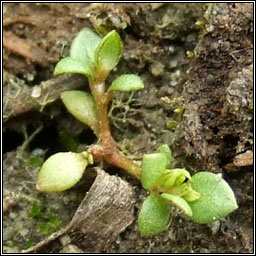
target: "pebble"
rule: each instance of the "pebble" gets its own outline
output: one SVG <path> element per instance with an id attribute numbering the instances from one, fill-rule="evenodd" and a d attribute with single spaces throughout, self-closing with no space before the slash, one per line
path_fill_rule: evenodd
<path id="1" fill-rule="evenodd" d="M 158 62 L 155 62 L 151 64 L 150 67 L 150 72 L 151 72 L 153 76 L 158 77 L 162 75 L 163 75 L 164 71 L 164 65 L 162 63 Z"/>
<path id="2" fill-rule="evenodd" d="M 248 166 L 253 165 L 253 151 L 249 150 L 247 150 L 247 151 L 236 156 L 233 161 L 233 164 L 238 167 L 243 166 Z"/>
<path id="3" fill-rule="evenodd" d="M 41 87 L 37 86 L 34 86 L 31 93 L 31 97 L 36 98 L 37 98 L 41 96 Z"/>
<path id="4" fill-rule="evenodd" d="M 169 68 L 173 69 L 177 67 L 178 66 L 178 62 L 175 58 L 174 60 L 171 60 L 169 64 Z"/>
<path id="5" fill-rule="evenodd" d="M 79 253 L 83 253 L 85 252 L 80 249 L 80 248 L 73 244 L 70 244 L 66 246 L 59 252 L 61 253 L 70 254 Z"/>
<path id="6" fill-rule="evenodd" d="M 169 46 L 168 51 L 169 49 L 170 54 L 174 54 L 176 51 L 176 50 L 175 46 L 171 46 L 173 45 Z"/>
<path id="7" fill-rule="evenodd" d="M 13 212 L 10 212 L 9 216 L 11 219 L 15 219 L 17 216 L 17 214 Z"/>
<path id="8" fill-rule="evenodd" d="M 64 235 L 59 239 L 62 245 L 65 246 L 66 246 L 71 243 L 71 239 L 69 235 Z"/>
<path id="9" fill-rule="evenodd" d="M 20 230 L 19 234 L 23 237 L 24 237 L 28 234 L 29 230 L 26 228 L 24 228 Z"/>

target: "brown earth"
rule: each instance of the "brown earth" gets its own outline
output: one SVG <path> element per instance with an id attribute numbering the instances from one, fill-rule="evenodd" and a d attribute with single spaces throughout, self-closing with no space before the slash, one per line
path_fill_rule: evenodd
<path id="1" fill-rule="evenodd" d="M 68 56 L 70 44 L 77 33 L 84 27 L 89 27 L 103 35 L 114 28 L 120 33 L 124 46 L 124 55 L 116 70 L 109 77 L 109 83 L 120 74 L 129 73 L 138 73 L 145 82 L 145 90 L 132 94 L 116 94 L 109 112 L 113 136 L 124 153 L 138 159 L 145 153 L 153 152 L 159 145 L 166 143 L 172 148 L 176 167 L 184 167 L 192 173 L 203 170 L 221 173 L 233 189 L 240 207 L 227 217 L 208 225 L 195 224 L 173 208 L 173 221 L 169 229 L 156 236 L 148 238 L 141 238 L 138 231 L 136 219 L 140 205 L 147 194 L 134 179 L 105 165 L 105 170 L 112 174 L 116 173 L 131 184 L 135 192 L 134 213 L 135 219 L 132 224 L 105 246 L 101 252 L 116 253 L 253 253 L 253 163 L 252 159 L 253 133 L 253 3 L 213 4 L 155 3 L 150 4 L 72 3 L 5 3 L 3 7 L 3 65 L 4 69 L 3 100 L 3 150 L 3 185 L 4 199 L 3 238 L 4 252 L 19 252 L 41 241 L 57 230 L 69 223 L 86 192 L 83 181 L 70 190 L 57 194 L 46 194 L 37 192 L 34 186 L 39 166 L 44 159 L 53 153 L 70 149 L 74 140 L 79 142 L 81 148 L 97 141 L 92 132 L 67 113 L 59 99 L 60 93 L 65 90 L 84 88 L 88 90 L 87 81 L 79 75 L 65 76 L 54 78 L 53 71 L 56 63 L 64 56 Z M 45 246 L 43 252 L 86 252 L 86 246 L 77 239 L 71 236 L 71 245 L 60 241 L 57 246 Z M 39 127 L 36 135 L 29 140 L 29 136 Z M 179 108 L 181 113 L 173 112 Z"/>

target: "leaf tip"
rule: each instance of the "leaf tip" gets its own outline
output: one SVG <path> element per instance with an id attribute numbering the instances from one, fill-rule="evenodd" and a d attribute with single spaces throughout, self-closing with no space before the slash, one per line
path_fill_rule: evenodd
<path id="1" fill-rule="evenodd" d="M 40 191 L 41 192 L 40 186 L 37 182 L 36 186 L 36 190 Z"/>

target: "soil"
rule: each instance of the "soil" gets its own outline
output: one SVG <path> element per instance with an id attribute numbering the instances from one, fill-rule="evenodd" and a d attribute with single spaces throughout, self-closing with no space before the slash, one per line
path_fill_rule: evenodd
<path id="1" fill-rule="evenodd" d="M 72 150 L 74 146 L 85 147 L 97 141 L 93 133 L 68 113 L 58 98 L 62 90 L 82 88 L 89 90 L 86 81 L 78 75 L 54 78 L 53 71 L 56 64 L 61 58 L 69 55 L 69 47 L 76 34 L 85 26 L 103 35 L 115 28 L 119 33 L 124 43 L 124 54 L 121 61 L 108 79 L 109 83 L 122 73 L 138 73 L 144 81 L 145 89 L 135 93 L 116 93 L 109 111 L 112 133 L 122 152 L 140 161 L 143 154 L 153 152 L 159 145 L 166 143 L 171 147 L 175 158 L 175 167 L 184 167 L 192 173 L 203 170 L 221 173 L 234 190 L 239 208 L 227 217 L 207 225 L 195 224 L 173 207 L 173 222 L 167 230 L 156 236 L 147 238 L 140 238 L 136 220 L 138 212 L 147 193 L 133 178 L 106 165 L 104 169 L 112 174 L 117 174 L 132 185 L 135 192 L 134 221 L 100 252 L 115 253 L 253 253 L 253 162 L 251 158 L 253 147 L 253 3 L 212 4 L 198 3 L 64 3 L 4 3 L 3 8 L 3 65 L 4 69 L 3 140 L 3 250 L 7 253 L 17 253 L 34 245 L 69 223 L 88 189 L 84 180 L 70 190 L 59 193 L 40 193 L 34 188 L 40 164 L 49 156 L 57 152 Z M 73 240 L 69 248 L 73 252 L 86 252 L 79 240 Z M 60 247 L 45 247 L 43 252 L 60 252 Z M 78 81 L 70 85 L 70 80 Z"/>

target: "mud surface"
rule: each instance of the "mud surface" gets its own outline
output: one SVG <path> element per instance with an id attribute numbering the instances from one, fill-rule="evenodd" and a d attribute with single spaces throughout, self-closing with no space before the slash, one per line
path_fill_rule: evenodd
<path id="1" fill-rule="evenodd" d="M 116 70 L 111 73 L 108 82 L 125 73 L 138 73 L 145 82 L 145 90 L 134 93 L 116 94 L 109 111 L 113 136 L 124 153 L 140 161 L 143 154 L 153 152 L 159 145 L 166 143 L 172 148 L 176 167 L 185 167 L 192 173 L 203 170 L 221 173 L 233 189 L 240 207 L 226 218 L 208 225 L 201 225 L 193 223 L 174 208 L 173 213 L 173 221 L 169 229 L 159 235 L 148 238 L 140 238 L 136 220 L 103 251 L 111 253 L 248 253 L 253 251 L 253 165 L 248 158 L 253 147 L 253 5 L 245 3 L 227 4 L 165 4 L 157 3 L 151 4 L 69 3 L 4 3 L 3 60 L 4 67 L 3 144 L 3 183 L 4 191 L 3 243 L 5 252 L 20 252 L 41 241 L 70 221 L 88 188 L 83 180 L 75 187 L 63 193 L 41 194 L 34 189 L 39 166 L 50 155 L 57 152 L 72 150 L 73 146 L 79 144 L 80 149 L 97 141 L 91 131 L 69 115 L 58 98 L 61 91 L 70 88 L 83 88 L 89 91 L 87 83 L 79 76 L 73 76 L 76 83 L 69 82 L 72 76 L 55 79 L 52 73 L 56 64 L 63 56 L 68 56 L 70 44 L 77 33 L 84 27 L 89 27 L 103 35 L 115 28 L 121 35 L 124 46 L 124 54 Z M 146 193 L 136 181 L 122 172 L 105 165 L 105 170 L 118 175 L 132 184 L 136 192 L 135 219 Z M 72 241 L 72 252 L 81 252 L 79 241 Z M 43 129 L 27 144 L 28 138 L 40 125 Z M 232 161 L 238 155 L 242 155 L 242 161 Z"/>

